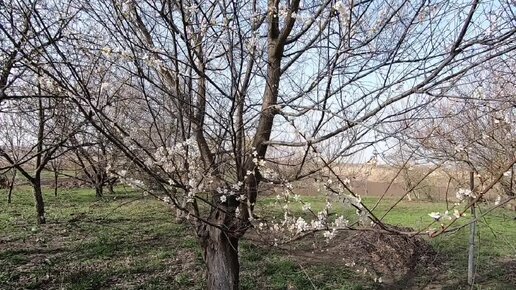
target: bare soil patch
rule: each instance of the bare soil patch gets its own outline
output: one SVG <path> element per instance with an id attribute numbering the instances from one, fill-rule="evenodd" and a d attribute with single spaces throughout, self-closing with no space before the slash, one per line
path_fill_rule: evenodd
<path id="1" fill-rule="evenodd" d="M 383 289 L 407 289 L 413 287 L 420 289 L 420 281 L 414 279 L 422 275 L 431 276 L 438 272 L 441 265 L 436 252 L 425 240 L 419 237 L 414 237 L 367 230 L 356 230 L 339 232 L 336 237 L 328 241 L 318 234 L 313 235 L 287 245 L 280 246 L 280 249 L 292 259 L 300 264 L 305 266 L 317 264 L 328 265 L 334 267 L 344 267 L 357 273 L 368 279 L 382 281 L 377 285 Z"/>

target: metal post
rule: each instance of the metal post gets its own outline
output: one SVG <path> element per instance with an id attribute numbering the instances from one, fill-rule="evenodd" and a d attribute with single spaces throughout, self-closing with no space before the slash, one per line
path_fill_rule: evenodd
<path id="1" fill-rule="evenodd" d="M 474 221 L 470 225 L 469 249 L 468 250 L 468 285 L 474 285 L 475 279 L 475 275 L 476 271 L 475 262 L 476 239 L 477 233 L 476 208 L 476 204 L 472 204 L 471 209 L 471 217 Z M 474 173 L 472 170 L 470 173 L 470 189 L 472 193 L 474 190 Z M 470 196 L 470 202 L 473 202 L 474 198 Z"/>

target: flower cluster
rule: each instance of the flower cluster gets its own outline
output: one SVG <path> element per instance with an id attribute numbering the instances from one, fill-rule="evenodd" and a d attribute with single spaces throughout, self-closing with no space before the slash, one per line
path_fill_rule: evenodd
<path id="1" fill-rule="evenodd" d="M 462 201 L 466 199 L 467 198 L 476 198 L 476 196 L 471 190 L 467 189 L 460 188 L 456 193 L 456 198 L 460 201 Z"/>
<path id="2" fill-rule="evenodd" d="M 282 191 L 276 195 L 276 204 L 283 209 L 283 219 L 274 219 L 269 222 L 262 221 L 257 227 L 258 231 L 269 230 L 275 238 L 275 243 L 282 241 L 287 241 L 310 232 L 319 232 L 321 238 L 327 242 L 336 237 L 338 231 L 348 229 L 351 223 L 345 216 L 339 213 L 347 208 L 354 207 L 357 211 L 358 218 L 356 220 L 355 225 L 365 224 L 369 225 L 370 218 L 361 201 L 360 196 L 356 195 L 349 191 L 349 187 L 345 189 L 341 186 L 338 186 L 333 180 L 329 179 L 325 181 L 319 179 L 315 182 L 320 183 L 321 193 L 326 194 L 326 200 L 323 204 L 307 202 L 298 194 L 294 193 L 295 189 L 295 185 L 284 180 L 281 185 Z M 303 212 L 298 212 L 299 207 Z M 350 186 L 347 182 L 346 186 Z"/>
<path id="3" fill-rule="evenodd" d="M 217 192 L 220 196 L 220 203 L 224 203 L 228 201 L 228 197 L 233 196 L 235 196 L 235 200 L 242 202 L 246 200 L 248 198 L 247 197 L 244 193 L 243 195 L 241 190 L 245 184 L 241 181 L 239 181 L 235 183 L 228 187 L 218 187 L 216 190 Z"/>
<path id="4" fill-rule="evenodd" d="M 436 221 L 446 220 L 451 220 L 454 218 L 460 218 L 461 216 L 465 216 L 465 214 L 461 214 L 458 209 L 454 209 L 454 211 L 452 215 L 449 211 L 446 211 L 442 214 L 438 212 L 432 212 L 429 214 L 428 215 Z"/>

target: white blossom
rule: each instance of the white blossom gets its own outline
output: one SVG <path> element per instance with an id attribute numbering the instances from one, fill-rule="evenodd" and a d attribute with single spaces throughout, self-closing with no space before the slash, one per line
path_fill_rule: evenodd
<path id="1" fill-rule="evenodd" d="M 122 181 L 133 188 L 142 188 L 144 185 L 143 181 L 132 178 L 123 178 Z"/>
<path id="2" fill-rule="evenodd" d="M 296 221 L 295 226 L 297 230 L 297 234 L 298 233 L 302 232 L 306 230 L 308 225 L 305 220 L 301 217 L 299 217 Z"/>
<path id="3" fill-rule="evenodd" d="M 309 203 L 305 203 L 304 205 L 303 203 L 302 209 L 303 211 L 307 211 L 311 209 L 311 204 Z"/>
<path id="4" fill-rule="evenodd" d="M 332 239 L 334 238 L 336 234 L 336 230 L 334 229 L 331 231 L 325 231 L 323 234 L 324 237 L 328 240 Z"/>
<path id="5" fill-rule="evenodd" d="M 344 204 L 349 203 L 354 206 L 360 209 L 364 207 L 363 206 L 361 202 L 361 198 L 360 195 L 356 195 L 356 196 L 344 194 Z"/>
<path id="6" fill-rule="evenodd" d="M 238 184 L 234 184 L 230 187 L 233 187 L 231 188 L 238 191 L 239 189 L 240 191 L 240 185 Z"/>
<path id="7" fill-rule="evenodd" d="M 441 215 L 439 212 L 432 212 L 428 215 L 431 217 L 435 220 L 438 221 L 440 220 L 442 216 Z"/>
<path id="8" fill-rule="evenodd" d="M 196 192 L 190 191 L 187 193 L 187 197 L 186 199 L 187 203 L 192 203 L 194 201 L 195 193 Z"/>
<path id="9" fill-rule="evenodd" d="M 106 56 L 109 57 L 111 56 L 113 51 L 112 48 L 108 47 L 104 47 L 102 48 L 101 49 L 101 53 Z"/>
<path id="10" fill-rule="evenodd" d="M 498 206 L 501 202 L 501 197 L 499 194 L 496 199 L 494 204 L 496 205 L 494 206 Z"/>
<path id="11" fill-rule="evenodd" d="M 452 216 L 451 218 L 449 211 L 447 209 L 442 216 L 443 220 L 444 219 L 452 220 Z"/>
<path id="12" fill-rule="evenodd" d="M 463 201 L 466 197 L 476 198 L 476 197 L 471 190 L 467 189 L 460 188 L 456 193 L 456 197 L 459 201 Z"/>
<path id="13" fill-rule="evenodd" d="M 340 216 L 336 219 L 334 223 L 337 228 L 347 227 L 346 226 L 348 225 L 349 221 L 344 218 L 344 216 L 340 215 L 342 216 Z"/>
<path id="14" fill-rule="evenodd" d="M 342 2 L 344 1 L 338 1 L 334 4 L 333 8 L 337 11 L 338 11 L 341 16 L 347 16 L 348 14 L 348 9 L 344 3 Z"/>
<path id="15" fill-rule="evenodd" d="M 315 220 L 311 222 L 311 226 L 313 229 L 320 230 L 324 229 L 325 227 L 323 222 L 319 220 Z"/>

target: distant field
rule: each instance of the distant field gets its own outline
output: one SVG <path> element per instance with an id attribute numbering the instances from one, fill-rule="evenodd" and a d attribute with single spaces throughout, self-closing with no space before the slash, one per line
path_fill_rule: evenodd
<path id="1" fill-rule="evenodd" d="M 400 170 L 391 166 L 383 165 L 372 166 L 365 164 L 345 164 L 343 165 L 336 165 L 333 169 L 336 174 L 342 179 L 349 179 L 354 192 L 364 197 L 377 197 L 384 196 L 393 198 L 404 196 L 408 199 L 407 190 L 412 189 L 409 195 L 411 199 L 416 199 L 438 201 L 453 200 L 456 191 L 460 188 L 469 188 L 469 172 L 457 170 L 453 172 L 453 179 L 450 180 L 449 172 L 447 173 L 441 168 L 436 169 L 430 166 L 422 166 L 414 167 L 409 170 Z M 301 181 L 296 183 L 296 187 L 300 194 L 309 195 L 317 195 L 317 189 L 318 185 L 314 182 Z M 496 186 L 485 195 L 487 199 L 494 200 L 499 192 L 499 188 Z M 323 180 L 331 179 L 336 182 L 336 178 L 329 172 L 322 172 Z M 480 183 L 479 178 L 475 178 L 475 184 L 477 187 Z M 316 175 L 313 180 L 314 180 L 321 175 Z"/>
<path id="2" fill-rule="evenodd" d="M 18 190 L 13 197 L 13 204 L 7 205 L 5 195 L 0 195 L 0 289 L 204 289 L 204 268 L 199 247 L 188 226 L 176 224 L 171 210 L 161 203 L 138 193 L 121 191 L 114 195 L 107 195 L 101 199 L 95 199 L 93 190 L 63 190 L 56 198 L 50 190 L 46 193 L 48 225 L 37 227 L 34 222 L 32 197 L 29 190 Z M 255 240 L 251 231 L 248 239 L 241 242 L 241 289 L 378 289 L 386 286 L 375 282 L 370 275 L 362 273 L 362 268 L 347 266 L 351 261 L 346 260 L 347 254 L 342 252 L 310 253 L 304 255 L 299 251 L 289 251 L 288 247 L 301 249 L 308 244 L 302 241 L 297 245 L 276 248 L 267 246 Z M 478 289 L 514 289 L 516 282 L 516 252 L 514 242 L 516 238 L 516 213 L 503 210 L 499 210 L 480 223 L 480 254 L 478 260 Z M 457 233 L 430 240 L 431 244 L 437 252 L 435 259 L 440 261 L 432 270 L 418 269 L 414 278 L 406 284 L 407 288 L 448 289 L 465 289 L 467 230 L 461 230 Z M 413 201 L 404 201 L 393 211 L 386 216 L 385 221 L 400 226 L 422 227 L 430 221 L 427 213 L 445 208 L 445 204 Z M 280 212 L 272 196 L 258 204 L 258 212 L 265 215 Z M 316 196 L 302 197 L 316 209 L 324 206 L 324 198 Z M 354 233 L 342 232 L 328 247 L 339 249 L 335 244 Z M 389 198 L 374 211 L 381 214 L 395 201 Z M 317 260 L 312 257 L 328 255 L 332 260 Z M 376 198 L 364 198 L 367 204 L 375 203 Z M 390 277 L 383 277 L 386 282 Z"/>

